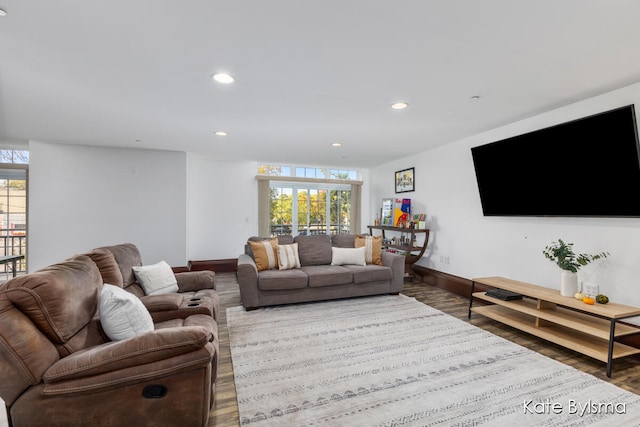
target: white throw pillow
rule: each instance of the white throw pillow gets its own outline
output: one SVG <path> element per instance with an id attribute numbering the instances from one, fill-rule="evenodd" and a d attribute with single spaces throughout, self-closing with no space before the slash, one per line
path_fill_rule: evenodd
<path id="1" fill-rule="evenodd" d="M 284 270 L 291 269 L 300 268 L 301 266 L 298 253 L 298 246 L 297 242 L 292 244 L 282 245 L 277 245 L 277 255 L 279 267 L 280 270 Z"/>
<path id="2" fill-rule="evenodd" d="M 146 266 L 139 266 L 133 267 L 134 274 L 142 287 L 146 295 L 155 295 L 178 292 L 179 290 L 175 276 L 170 266 L 164 261 L 160 261 L 159 263 Z"/>
<path id="3" fill-rule="evenodd" d="M 366 266 L 365 255 L 365 247 L 355 248 L 346 248 L 332 247 L 332 261 L 331 265 L 361 265 Z"/>
<path id="4" fill-rule="evenodd" d="M 113 341 L 118 341 L 133 337 L 137 335 L 146 333 L 154 330 L 154 326 L 152 318 L 146 307 L 143 304 L 136 296 L 116 286 L 108 284 L 104 284 L 101 293 L 99 303 L 99 312 L 100 322 L 105 333 Z"/>

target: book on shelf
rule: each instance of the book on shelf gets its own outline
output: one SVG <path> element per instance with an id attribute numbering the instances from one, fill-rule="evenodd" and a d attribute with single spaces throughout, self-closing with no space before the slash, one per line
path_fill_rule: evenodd
<path id="1" fill-rule="evenodd" d="M 409 222 L 409 218 L 411 211 L 411 199 L 405 198 L 407 199 L 396 199 L 394 205 L 394 220 L 393 225 L 396 227 L 402 227 Z"/>

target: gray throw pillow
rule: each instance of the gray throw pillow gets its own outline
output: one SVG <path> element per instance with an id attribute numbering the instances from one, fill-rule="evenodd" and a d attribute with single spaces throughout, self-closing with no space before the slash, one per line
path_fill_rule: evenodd
<path id="1" fill-rule="evenodd" d="M 299 235 L 294 238 L 294 242 L 298 244 L 298 252 L 301 266 L 322 265 L 330 265 L 332 260 L 332 256 L 331 235 L 323 235 L 303 236 Z"/>

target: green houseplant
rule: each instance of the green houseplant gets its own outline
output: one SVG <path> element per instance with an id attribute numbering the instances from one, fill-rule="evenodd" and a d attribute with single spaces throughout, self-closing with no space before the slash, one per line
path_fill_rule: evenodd
<path id="1" fill-rule="evenodd" d="M 599 259 L 608 257 L 609 253 L 607 252 L 602 252 L 594 255 L 584 254 L 575 254 L 573 250 L 573 243 L 565 243 L 561 238 L 557 242 L 553 242 L 542 251 L 546 258 L 556 263 L 562 270 L 566 270 L 575 273 L 582 267 L 587 265 L 591 262 Z"/>
<path id="2" fill-rule="evenodd" d="M 566 243 L 560 238 L 557 242 L 553 242 L 543 250 L 544 256 L 551 261 L 555 262 L 562 271 L 561 280 L 561 295 L 566 296 L 572 296 L 578 291 L 577 276 L 576 274 L 580 268 L 598 259 L 609 257 L 609 252 L 601 252 L 593 255 L 587 254 L 576 254 L 573 249 L 573 243 Z"/>

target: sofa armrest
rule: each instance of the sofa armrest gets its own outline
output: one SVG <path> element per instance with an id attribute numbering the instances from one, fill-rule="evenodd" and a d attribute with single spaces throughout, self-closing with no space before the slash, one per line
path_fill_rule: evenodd
<path id="1" fill-rule="evenodd" d="M 154 312 L 163 311 L 178 310 L 182 305 L 184 301 L 184 296 L 178 293 L 167 293 L 169 294 L 151 295 L 144 295 L 139 298 L 143 304 L 152 315 L 152 317 Z"/>
<path id="2" fill-rule="evenodd" d="M 203 270 L 201 271 L 194 271 L 175 273 L 176 280 L 179 288 L 179 292 L 194 292 L 203 289 L 216 289 L 215 284 L 215 272 L 207 270 Z"/>
<path id="3" fill-rule="evenodd" d="M 52 365 L 46 372 L 43 378 L 44 382 L 48 384 L 89 377 L 133 367 L 140 371 L 144 371 L 155 362 L 198 351 L 214 340 L 213 334 L 202 326 L 187 326 L 161 329 L 121 341 L 110 342 L 75 353 L 61 359 Z"/>
<path id="4" fill-rule="evenodd" d="M 238 258 L 237 277 L 240 291 L 241 301 L 245 308 L 255 308 L 259 306 L 258 275 L 257 267 L 254 260 L 248 255 L 244 254 L 240 254 Z"/>
<path id="5" fill-rule="evenodd" d="M 382 261 L 383 265 L 390 267 L 392 269 L 392 273 L 391 292 L 401 292 L 403 288 L 404 284 L 405 262 L 405 257 L 397 254 L 388 252 L 383 250 L 382 253 Z"/>

